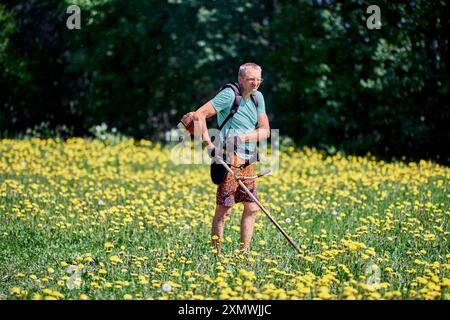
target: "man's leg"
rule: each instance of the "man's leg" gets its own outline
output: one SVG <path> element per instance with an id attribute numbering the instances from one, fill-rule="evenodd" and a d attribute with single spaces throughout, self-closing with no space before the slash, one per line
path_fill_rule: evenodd
<path id="1" fill-rule="evenodd" d="M 241 250 L 245 252 L 248 251 L 253 234 L 254 226 L 257 214 L 259 210 L 258 205 L 254 202 L 244 202 L 244 210 L 241 221 Z"/>
<path id="2" fill-rule="evenodd" d="M 216 209 L 214 219 L 213 217 L 212 230 L 212 243 L 213 247 L 217 249 L 217 253 L 220 254 L 220 247 L 221 241 L 223 237 L 224 225 L 225 221 L 230 215 L 232 210 L 232 206 L 230 206 L 216 205 Z M 213 236 L 215 236 L 219 237 L 217 239 L 213 239 L 216 238 Z"/>

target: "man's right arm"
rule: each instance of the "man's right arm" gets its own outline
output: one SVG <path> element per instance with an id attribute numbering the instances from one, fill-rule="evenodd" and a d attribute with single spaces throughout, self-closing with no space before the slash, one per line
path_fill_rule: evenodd
<path id="1" fill-rule="evenodd" d="M 213 116 L 217 113 L 210 100 L 208 102 L 206 103 L 193 113 L 192 114 L 194 122 L 194 135 L 201 138 L 204 143 L 207 147 L 212 147 L 212 143 L 209 136 L 207 129 L 206 119 L 207 119 Z"/>
<path id="2" fill-rule="evenodd" d="M 231 109 L 231 107 L 235 98 L 233 90 L 230 88 L 226 88 L 218 93 L 214 98 L 203 105 L 197 111 L 188 113 L 193 119 L 194 123 L 194 135 L 201 138 L 205 145 L 210 149 L 214 147 L 207 131 L 206 119 L 210 118 L 223 110 Z"/>

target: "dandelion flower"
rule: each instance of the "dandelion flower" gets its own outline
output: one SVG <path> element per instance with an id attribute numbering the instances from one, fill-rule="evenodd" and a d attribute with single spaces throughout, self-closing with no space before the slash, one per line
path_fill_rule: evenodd
<path id="1" fill-rule="evenodd" d="M 104 248 L 107 250 L 115 247 L 114 246 L 112 243 L 108 242 L 107 241 L 104 245 Z"/>
<path id="2" fill-rule="evenodd" d="M 124 262 L 116 255 L 112 256 L 108 259 L 114 264 L 121 263 Z"/>
<path id="3" fill-rule="evenodd" d="M 32 300 L 41 300 L 42 299 L 42 295 L 41 295 L 37 293 L 33 295 Z"/>
<path id="4" fill-rule="evenodd" d="M 14 287 L 10 289 L 10 292 L 13 294 L 20 294 L 21 291 L 20 288 L 16 287 Z"/>

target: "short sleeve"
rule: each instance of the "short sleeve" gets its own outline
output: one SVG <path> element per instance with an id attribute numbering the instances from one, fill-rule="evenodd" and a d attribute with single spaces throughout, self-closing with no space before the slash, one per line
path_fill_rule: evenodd
<path id="1" fill-rule="evenodd" d="M 233 103 L 235 98 L 233 90 L 230 88 L 225 88 L 225 89 L 219 92 L 211 101 L 211 103 L 215 109 L 217 113 L 219 113 L 224 110 L 231 109 Z"/>
<path id="2" fill-rule="evenodd" d="M 265 102 L 264 98 L 261 92 L 258 91 L 256 94 L 256 97 L 258 102 L 258 106 L 257 110 L 258 114 L 262 113 L 266 113 Z"/>

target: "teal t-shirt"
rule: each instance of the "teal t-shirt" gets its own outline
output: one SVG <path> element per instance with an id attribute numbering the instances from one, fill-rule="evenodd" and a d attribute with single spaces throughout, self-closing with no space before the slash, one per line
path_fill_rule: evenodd
<path id="1" fill-rule="evenodd" d="M 241 135 L 255 130 L 255 125 L 258 121 L 258 115 L 261 113 L 265 113 L 265 103 L 264 98 L 261 92 L 257 91 L 256 94 L 256 98 L 258 102 L 258 110 L 250 97 L 247 101 L 243 96 L 237 113 L 225 124 L 220 133 L 221 138 L 223 142 L 226 136 L 231 135 Z M 234 91 L 230 88 L 226 88 L 217 94 L 211 101 L 211 102 L 217 113 L 218 126 L 226 119 L 230 112 L 235 99 Z M 251 153 L 256 150 L 256 142 L 245 142 L 243 146 L 247 152 L 240 152 L 238 149 L 237 156 L 243 159 L 248 159 L 251 157 Z"/>

